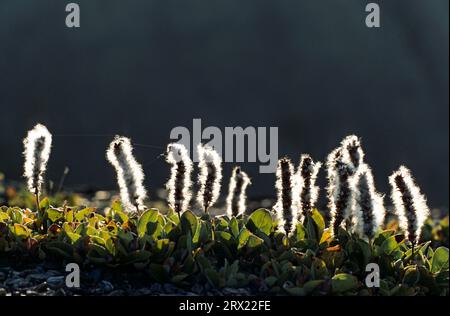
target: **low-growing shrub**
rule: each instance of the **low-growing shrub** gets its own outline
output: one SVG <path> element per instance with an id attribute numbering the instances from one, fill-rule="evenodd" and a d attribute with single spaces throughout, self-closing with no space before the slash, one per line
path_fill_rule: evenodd
<path id="1" fill-rule="evenodd" d="M 75 206 L 67 203 L 53 205 L 48 198 L 41 199 L 44 175 L 51 148 L 51 135 L 45 127 L 38 125 L 25 138 L 25 174 L 30 194 L 35 197 L 35 208 L 0 207 L 0 259 L 12 263 L 17 259 L 56 261 L 61 264 L 74 262 L 86 267 L 94 265 L 115 269 L 122 268 L 140 272 L 154 282 L 170 282 L 182 287 L 207 283 L 214 287 L 251 287 L 254 293 L 300 295 L 448 295 L 449 281 L 448 232 L 448 217 L 437 223 L 429 218 L 430 212 L 424 196 L 407 168 L 402 166 L 389 178 L 396 219 L 384 225 L 386 212 L 383 195 L 376 191 L 371 169 L 365 162 L 360 140 L 354 135 L 346 137 L 328 157 L 326 165 L 328 178 L 327 195 L 329 201 L 326 220 L 315 207 L 319 190 L 315 180 L 322 163 L 313 161 L 309 155 L 302 155 L 297 169 L 288 157 L 279 159 L 276 175 L 277 202 L 271 210 L 260 208 L 247 215 L 246 189 L 251 180 L 238 166 L 233 170 L 226 205 L 221 216 L 213 217 L 209 211 L 219 198 L 222 176 L 221 156 L 209 145 L 199 145 L 199 190 L 195 199 L 200 207 L 190 206 L 192 163 L 184 146 L 170 143 L 165 158 L 171 166 L 171 174 L 167 184 L 169 212 L 165 213 L 146 205 L 146 190 L 143 184 L 144 174 L 140 165 L 134 158 L 130 139 L 117 136 L 107 149 L 107 158 L 115 168 L 121 199 L 105 209 Z M 368 264 L 379 266 L 379 286 L 373 288 L 366 283 Z M 200 217 L 190 210 L 200 210 Z"/>
<path id="2" fill-rule="evenodd" d="M 356 295 L 448 295 L 448 248 L 441 246 L 433 249 L 430 241 L 418 244 L 414 256 L 403 235 L 392 229 L 377 232 L 371 243 L 341 228 L 334 238 L 316 208 L 296 228 L 296 234 L 289 237 L 277 230 L 277 224 L 269 210 L 259 209 L 248 216 L 231 217 L 223 216 L 212 218 L 207 214 L 199 217 L 187 210 L 179 217 L 174 211 L 164 215 L 156 209 L 148 209 L 138 217 L 131 217 L 126 214 L 118 201 L 102 213 L 93 208 L 75 207 L 52 207 L 45 198 L 39 205 L 48 229 L 43 233 L 39 228 L 38 213 L 25 209 L 2 207 L 0 211 L 0 256 L 12 260 L 19 257 L 34 260 L 50 260 L 64 263 L 75 262 L 83 266 L 95 265 L 113 268 L 125 267 L 138 270 L 155 282 L 171 282 L 181 287 L 207 283 L 215 287 L 253 287 L 256 293 L 303 295 L 349 294 Z M 365 284 L 367 263 L 377 263 L 380 268 L 380 288 L 367 288 Z M 446 234 L 442 231 L 434 234 Z"/>

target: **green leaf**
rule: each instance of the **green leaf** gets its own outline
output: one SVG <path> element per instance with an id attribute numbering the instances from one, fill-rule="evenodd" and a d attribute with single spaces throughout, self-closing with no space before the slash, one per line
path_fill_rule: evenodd
<path id="1" fill-rule="evenodd" d="M 69 239 L 72 244 L 76 242 L 81 236 L 80 234 L 74 233 L 69 231 L 65 231 L 65 233 Z"/>
<path id="2" fill-rule="evenodd" d="M 308 239 L 314 240 L 318 242 L 319 241 L 318 230 L 317 224 L 315 222 L 311 215 L 307 215 L 305 218 L 305 223 L 304 221 L 306 231 L 306 235 Z"/>
<path id="3" fill-rule="evenodd" d="M 123 212 L 123 207 L 120 201 L 119 200 L 115 200 L 115 202 L 114 200 L 111 206 L 111 210 L 115 212 Z"/>
<path id="4" fill-rule="evenodd" d="M 320 213 L 317 209 L 313 209 L 312 214 L 312 218 L 314 221 L 316 225 L 318 232 L 318 239 L 320 240 L 321 237 L 325 228 L 325 222 L 322 215 Z"/>
<path id="5" fill-rule="evenodd" d="M 305 235 L 306 235 L 305 229 L 302 223 L 298 223 L 296 227 L 296 233 L 297 241 L 301 241 L 301 240 L 305 239 Z"/>
<path id="6" fill-rule="evenodd" d="M 340 273 L 333 276 L 331 281 L 332 291 L 334 293 L 341 293 L 349 290 L 356 289 L 358 286 L 358 280 L 355 276 L 348 274 L 344 273 Z"/>
<path id="7" fill-rule="evenodd" d="M 239 232 L 239 227 L 237 219 L 233 217 L 230 221 L 230 223 L 229 225 L 234 238 L 238 238 Z"/>
<path id="8" fill-rule="evenodd" d="M 270 276 L 266 278 L 265 277 L 264 282 L 270 287 L 271 287 L 277 283 L 278 279 L 278 278 L 274 276 Z"/>
<path id="9" fill-rule="evenodd" d="M 303 286 L 303 288 L 306 294 L 308 294 L 314 291 L 314 290 L 325 282 L 324 280 L 313 280 L 306 282 Z"/>
<path id="10" fill-rule="evenodd" d="M 73 246 L 67 243 L 63 242 L 56 241 L 54 242 L 48 243 L 45 248 L 50 252 L 61 256 L 65 258 L 69 258 L 69 259 L 73 257 L 73 253 L 74 249 Z"/>
<path id="11" fill-rule="evenodd" d="M 87 256 L 92 262 L 97 263 L 103 263 L 107 261 L 107 251 L 105 247 L 99 245 L 94 243 L 90 243 L 89 246 L 89 250 Z"/>
<path id="12" fill-rule="evenodd" d="M 220 275 L 218 272 L 211 268 L 207 268 L 204 272 L 206 277 L 210 284 L 214 286 L 215 287 L 220 287 L 221 285 L 221 280 Z"/>
<path id="13" fill-rule="evenodd" d="M 285 287 L 284 290 L 289 294 L 295 296 L 305 296 L 306 294 L 304 289 L 303 288 L 295 287 L 289 287 L 291 288 Z"/>
<path id="14" fill-rule="evenodd" d="M 249 217 L 247 223 L 247 227 L 250 231 L 254 233 L 261 232 L 268 236 L 270 234 L 273 224 L 272 218 L 270 212 L 267 210 L 262 208 L 253 212 Z"/>
<path id="15" fill-rule="evenodd" d="M 263 239 L 252 234 L 251 234 L 248 239 L 247 242 L 247 247 L 252 248 L 256 248 L 264 243 L 264 241 Z"/>
<path id="16" fill-rule="evenodd" d="M 223 231 L 218 231 L 216 236 L 218 236 L 219 239 L 225 241 L 228 245 L 231 242 L 233 237 L 232 236 L 230 233 Z"/>
<path id="17" fill-rule="evenodd" d="M 432 258 L 431 267 L 431 272 L 434 273 L 440 272 L 440 271 L 449 269 L 449 249 L 445 247 L 440 247 L 436 249 Z"/>
<path id="18" fill-rule="evenodd" d="M 159 211 L 155 209 L 148 209 L 143 213 L 139 219 L 138 225 L 137 229 L 139 237 L 143 237 L 146 233 L 147 234 L 151 235 L 156 229 L 158 222 Z M 150 226 L 147 224 L 153 224 L 154 227 L 148 227 Z"/>
<path id="19" fill-rule="evenodd" d="M 181 225 L 183 233 L 191 232 L 191 236 L 194 236 L 197 230 L 198 223 L 198 219 L 197 218 L 190 210 L 184 212 L 181 216 Z"/>
<path id="20" fill-rule="evenodd" d="M 76 211 L 75 218 L 77 221 L 81 221 L 85 218 L 90 214 L 96 210 L 95 208 L 91 207 L 87 208 L 85 208 L 77 212 Z"/>
<path id="21" fill-rule="evenodd" d="M 68 222 L 73 222 L 74 220 L 74 212 L 73 210 L 69 210 L 65 215 L 65 220 Z"/>
<path id="22" fill-rule="evenodd" d="M 90 241 L 102 246 L 106 246 L 106 243 L 104 239 L 100 237 L 96 236 L 90 236 Z"/>
<path id="23" fill-rule="evenodd" d="M 391 254 L 399 248 L 399 245 L 396 240 L 395 236 L 391 236 L 383 241 L 380 247 L 380 250 L 386 254 L 389 255 Z"/>
<path id="24" fill-rule="evenodd" d="M 119 201 L 114 201 L 116 202 L 113 202 L 110 212 L 110 214 L 111 218 L 117 222 L 125 223 L 128 222 L 129 218 L 127 214 L 123 211 L 123 208 Z"/>
<path id="25" fill-rule="evenodd" d="M 149 251 L 143 250 L 137 250 L 135 251 L 130 253 L 127 257 L 125 261 L 126 264 L 129 264 L 138 262 L 142 262 L 146 261 L 150 258 L 151 254 Z"/>
<path id="26" fill-rule="evenodd" d="M 181 273 L 176 275 L 171 278 L 171 282 L 176 283 L 174 284 L 179 284 L 190 275 L 186 273 Z"/>
<path id="27" fill-rule="evenodd" d="M 402 282 L 407 285 L 412 286 L 416 285 L 419 281 L 420 279 L 420 273 L 416 266 L 409 266 L 406 270 Z"/>
<path id="28" fill-rule="evenodd" d="M 23 218 L 22 211 L 18 208 L 9 208 L 7 213 L 12 221 L 13 223 L 22 224 L 23 220 Z"/>
<path id="29" fill-rule="evenodd" d="M 246 246 L 252 249 L 257 247 L 264 243 L 264 240 L 250 232 L 249 230 L 244 227 L 243 227 L 238 237 L 238 250 Z"/>
<path id="30" fill-rule="evenodd" d="M 51 208 L 47 210 L 47 215 L 51 222 L 55 222 L 60 219 L 64 218 L 64 212 L 58 210 L 53 208 Z"/>
<path id="31" fill-rule="evenodd" d="M 238 236 L 238 249 L 239 249 L 243 248 L 246 244 L 251 234 L 251 232 L 247 229 L 245 228 L 246 227 L 242 228 Z"/>
<path id="32" fill-rule="evenodd" d="M 24 239 L 28 238 L 30 236 L 31 232 L 28 228 L 23 225 L 15 223 L 14 224 L 12 227 L 12 232 L 15 236 L 19 238 Z"/>
<path id="33" fill-rule="evenodd" d="M 212 230 L 210 226 L 209 222 L 200 219 L 197 224 L 196 231 L 192 239 L 193 243 L 205 243 L 209 240 L 212 240 Z"/>
<path id="34" fill-rule="evenodd" d="M 216 217 L 216 223 L 215 225 L 217 230 L 219 230 L 223 231 L 227 230 L 228 226 L 228 222 L 222 217 L 218 217 L 217 219 Z"/>
<path id="35" fill-rule="evenodd" d="M 328 270 L 326 266 L 326 264 L 322 259 L 318 258 L 313 258 L 311 266 L 311 270 L 312 278 L 317 279 L 322 279 L 324 276 L 328 274 Z"/>
<path id="36" fill-rule="evenodd" d="M 394 235 L 395 231 L 393 230 L 386 230 L 378 233 L 375 238 L 373 244 L 377 246 L 381 246 L 381 245 L 385 240 L 393 235 Z"/>
<path id="37" fill-rule="evenodd" d="M 47 210 L 50 206 L 50 205 L 49 201 L 47 197 L 46 197 L 40 201 L 39 206 L 40 210 Z"/>
<path id="38" fill-rule="evenodd" d="M 3 222 L 9 220 L 9 215 L 5 212 L 0 212 L 0 222 Z"/>

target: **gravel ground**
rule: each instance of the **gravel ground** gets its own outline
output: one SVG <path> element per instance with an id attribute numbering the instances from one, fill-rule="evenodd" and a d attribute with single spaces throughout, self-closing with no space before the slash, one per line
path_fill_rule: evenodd
<path id="1" fill-rule="evenodd" d="M 152 283 L 147 280 L 148 284 L 143 280 L 142 275 L 128 276 L 122 273 L 112 273 L 99 269 L 94 269 L 88 272 L 81 272 L 79 288 L 68 288 L 65 284 L 66 272 L 62 270 L 54 269 L 43 264 L 39 264 L 35 266 L 26 268 L 0 267 L 0 296 L 71 296 L 75 295 L 92 296 L 143 296 L 156 295 L 160 296 L 167 295 L 187 295 L 191 296 L 202 295 L 216 296 L 227 295 L 251 295 L 251 290 L 247 288 L 234 289 L 232 288 L 225 288 L 220 290 L 214 289 L 207 285 L 203 286 L 198 284 L 189 289 L 182 289 L 168 283 L 164 284 Z"/>

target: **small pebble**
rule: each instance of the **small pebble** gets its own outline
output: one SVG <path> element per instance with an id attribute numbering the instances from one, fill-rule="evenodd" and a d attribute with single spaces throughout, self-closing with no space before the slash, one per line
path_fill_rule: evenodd
<path id="1" fill-rule="evenodd" d="M 61 288 L 64 284 L 64 276 L 54 276 L 47 278 L 46 284 L 52 289 L 56 289 Z"/>

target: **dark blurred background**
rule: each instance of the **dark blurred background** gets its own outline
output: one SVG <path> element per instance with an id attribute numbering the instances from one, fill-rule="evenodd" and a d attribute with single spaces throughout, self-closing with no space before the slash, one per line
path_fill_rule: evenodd
<path id="1" fill-rule="evenodd" d="M 156 159 L 169 139 L 170 130 L 176 126 L 192 126 L 192 118 L 201 118 L 204 126 L 279 126 L 279 155 L 289 154 L 297 161 L 299 154 L 306 151 L 322 161 L 347 133 L 356 133 L 362 137 L 368 161 L 375 171 L 377 186 L 381 191 L 388 191 L 387 176 L 402 163 L 410 167 L 433 207 L 447 207 L 449 183 L 449 63 L 449 0 L 412 0 L 376 1 L 381 7 L 381 29 L 370 29 L 365 26 L 365 5 L 371 1 L 351 0 L 292 1 L 282 0 L 139 0 L 78 0 L 81 10 L 81 29 L 70 29 L 65 26 L 65 6 L 69 1 L 43 0 L 1 0 L 0 5 L 0 169 L 11 179 L 20 179 L 22 170 L 22 137 L 37 121 L 46 124 L 54 135 L 54 145 L 47 178 L 58 180 L 66 166 L 72 168 L 65 184 L 70 187 L 85 185 L 107 189 L 114 188 L 114 172 L 105 160 L 104 150 L 115 133 L 128 135 L 137 143 L 147 145 L 135 147 L 136 155 L 144 166 L 150 190 L 162 187 L 169 171 L 162 159 Z M 273 174 L 258 174 L 258 164 L 243 164 L 253 177 L 253 185 L 249 193 L 253 197 L 274 195 Z M 228 177 L 232 164 L 226 164 L 225 170 Z"/>

